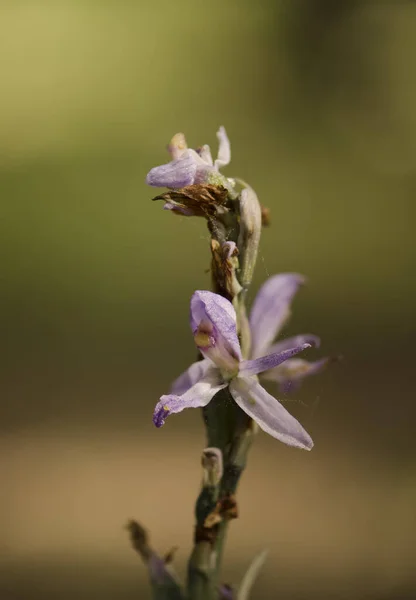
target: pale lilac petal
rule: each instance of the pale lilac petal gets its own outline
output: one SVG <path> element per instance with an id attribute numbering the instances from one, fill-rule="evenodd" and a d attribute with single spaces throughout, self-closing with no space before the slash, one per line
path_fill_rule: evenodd
<path id="1" fill-rule="evenodd" d="M 212 366 L 212 362 L 208 359 L 204 359 L 194 363 L 176 379 L 173 383 L 171 387 L 170 393 L 176 395 L 181 395 L 183 394 L 200 380 L 207 372 L 210 366 Z"/>
<path id="2" fill-rule="evenodd" d="M 295 355 L 312 346 L 308 343 L 304 343 L 299 346 L 285 350 L 284 351 L 272 354 L 259 358 L 251 360 L 243 361 L 240 364 L 239 374 L 243 376 L 250 376 L 267 371 L 269 371 L 277 367 Z"/>
<path id="3" fill-rule="evenodd" d="M 163 207 L 164 210 L 168 210 L 173 212 L 174 213 L 184 216 L 194 216 L 194 212 L 184 206 L 181 206 L 170 202 L 166 202 Z"/>
<path id="4" fill-rule="evenodd" d="M 163 165 L 155 167 L 149 171 L 146 179 L 146 183 L 151 186 L 158 187 L 181 188 L 193 184 L 194 182 L 197 170 L 197 162 L 196 162 L 193 154 L 188 151 L 179 158 Z"/>
<path id="5" fill-rule="evenodd" d="M 301 334 L 296 336 L 286 338 L 279 341 L 275 343 L 268 349 L 268 354 L 277 353 L 307 343 L 316 348 L 320 348 L 320 339 L 318 336 L 311 334 Z"/>
<path id="6" fill-rule="evenodd" d="M 252 336 L 252 357 L 256 358 L 268 352 L 270 346 L 290 314 L 290 304 L 296 292 L 305 280 L 303 276 L 295 273 L 285 273 L 270 277 L 260 289 L 255 299 L 250 315 L 250 324 Z"/>
<path id="7" fill-rule="evenodd" d="M 206 406 L 217 392 L 224 388 L 227 384 L 222 382 L 219 376 L 219 372 L 215 367 L 211 367 L 199 381 L 182 395 L 177 395 L 171 394 L 162 396 L 155 408 L 153 417 L 153 421 L 157 428 L 164 425 L 166 417 L 173 413 L 178 413 L 187 408 L 196 408 Z"/>
<path id="8" fill-rule="evenodd" d="M 209 177 L 212 172 L 218 171 L 220 167 L 228 163 L 230 159 L 230 145 L 224 128 L 222 126 L 217 133 L 219 144 L 219 150 L 218 157 L 214 166 L 209 146 L 205 145 L 196 150 L 187 147 L 184 134 L 180 133 L 176 134 L 172 139 L 167 148 L 173 160 L 169 163 L 155 167 L 149 171 L 146 179 L 146 183 L 151 186 L 158 187 L 166 187 L 176 189 L 195 184 L 202 184 L 208 181 Z"/>
<path id="9" fill-rule="evenodd" d="M 209 179 L 209 174 L 214 171 L 213 167 L 212 167 L 205 164 L 197 166 L 197 169 L 194 182 L 196 184 L 202 184 L 206 183 Z"/>
<path id="10" fill-rule="evenodd" d="M 209 145 L 205 144 L 205 145 L 198 149 L 196 151 L 204 162 L 204 164 L 205 162 L 208 166 L 213 167 L 213 161 Z"/>
<path id="11" fill-rule="evenodd" d="M 288 445 L 310 450 L 313 446 L 313 442 L 310 436 L 295 418 L 284 408 L 282 404 L 267 392 L 258 382 L 255 378 L 245 377 L 237 377 L 231 382 L 229 387 L 231 394 L 236 402 L 244 412 L 250 416 L 266 433 Z"/>
<path id="12" fill-rule="evenodd" d="M 236 342 L 236 349 L 240 350 L 236 330 L 236 313 L 232 303 L 219 294 L 206 290 L 195 291 L 191 299 L 191 327 L 194 332 L 202 320 L 207 319 L 212 322 L 221 333 L 226 337 L 234 337 Z"/>
<path id="13" fill-rule="evenodd" d="M 197 166 L 194 182 L 196 184 L 201 184 L 206 183 L 209 177 L 209 174 L 215 170 L 212 164 L 212 156 L 210 161 L 210 153 L 209 146 L 203 146 L 200 152 L 192 149 L 188 150 L 189 155 L 192 157 Z"/>
<path id="14" fill-rule="evenodd" d="M 209 291 L 196 291 L 191 298 L 191 327 L 196 345 L 204 356 L 211 359 L 219 368 L 233 373 L 238 371 L 238 364 L 242 357 L 236 327 L 236 314 L 233 306 L 228 300 L 219 295 Z"/>
<path id="15" fill-rule="evenodd" d="M 264 379 L 276 382 L 280 385 L 280 390 L 284 393 L 288 393 L 296 391 L 299 387 L 303 379 L 310 376 L 321 372 L 331 360 L 328 356 L 317 361 L 311 362 L 298 358 L 289 359 L 284 363 L 274 368 L 263 373 L 262 376 Z"/>
<path id="16" fill-rule="evenodd" d="M 217 138 L 219 142 L 219 147 L 217 159 L 215 161 L 214 166 L 218 171 L 221 167 L 229 164 L 231 159 L 231 154 L 230 143 L 224 127 L 222 125 L 217 132 Z"/>

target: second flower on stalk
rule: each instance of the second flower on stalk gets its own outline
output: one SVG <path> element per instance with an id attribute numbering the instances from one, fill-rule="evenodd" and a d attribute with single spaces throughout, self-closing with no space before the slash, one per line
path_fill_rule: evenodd
<path id="1" fill-rule="evenodd" d="M 207 291 L 198 291 L 193 294 L 191 301 L 191 327 L 196 345 L 205 359 L 192 364 L 186 372 L 174 383 L 172 393 L 161 397 L 155 409 L 153 419 L 157 428 L 163 425 L 168 415 L 180 412 L 186 408 L 194 408 L 206 406 L 217 392 L 227 387 L 232 397 L 239 407 L 257 423 L 260 428 L 286 444 L 309 450 L 313 447 L 313 441 L 307 432 L 282 404 L 267 392 L 258 381 L 257 375 L 264 372 L 271 373 L 286 361 L 312 345 L 317 340 L 312 336 L 304 336 L 297 344 L 263 356 L 259 356 L 257 350 L 252 360 L 243 360 L 236 328 L 236 315 L 232 304 L 220 295 Z M 299 284 L 293 286 L 293 280 L 300 277 L 291 273 L 275 277 L 284 278 L 284 282 L 273 277 L 266 283 L 263 290 L 263 307 L 260 313 L 267 314 L 267 305 L 270 309 L 270 294 L 265 286 L 268 285 L 269 291 L 285 283 L 284 288 L 294 287 L 294 291 L 285 294 L 280 300 L 285 306 L 287 314 L 290 301 Z M 277 331 L 277 327 L 270 328 L 270 321 L 267 330 L 274 337 Z M 256 302 L 253 309 L 254 319 L 260 308 Z M 280 310 L 280 322 L 283 314 Z M 258 303 L 262 297 L 260 293 Z"/>

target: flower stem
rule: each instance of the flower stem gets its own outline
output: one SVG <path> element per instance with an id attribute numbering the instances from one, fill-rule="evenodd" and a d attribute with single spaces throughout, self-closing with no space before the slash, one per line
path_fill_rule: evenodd
<path id="1" fill-rule="evenodd" d="M 247 455 L 257 428 L 256 424 L 239 408 L 232 398 L 227 387 L 217 394 L 203 410 L 208 445 L 222 451 L 224 471 L 220 482 L 214 494 L 209 495 L 209 490 L 203 487 L 196 504 L 196 512 L 195 545 L 188 565 L 188 600 L 218 600 L 219 578 L 228 527 L 230 520 L 237 517 L 237 507 L 235 496 L 239 480 L 246 466 Z M 227 298 L 233 303 L 237 317 L 237 326 L 243 358 L 249 358 L 251 340 L 245 302 L 247 289 L 250 285 L 256 261 L 261 231 L 261 212 L 257 197 L 253 190 L 247 186 L 242 191 L 234 203 L 235 210 L 230 213 L 229 222 L 222 222 L 220 227 L 214 220 L 208 223 L 211 235 L 213 289 Z M 229 253 L 230 241 L 234 239 L 237 243 L 237 259 L 234 252 Z M 221 254 L 221 249 L 227 247 L 226 254 Z"/>

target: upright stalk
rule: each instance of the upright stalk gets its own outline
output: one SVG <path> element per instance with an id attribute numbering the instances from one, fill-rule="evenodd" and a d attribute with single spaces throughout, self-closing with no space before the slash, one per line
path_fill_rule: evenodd
<path id="1" fill-rule="evenodd" d="M 196 505 L 195 545 L 190 558 L 188 570 L 188 599 L 193 600 L 217 600 L 219 596 L 218 587 L 226 536 L 230 520 L 238 516 L 237 502 L 235 496 L 240 478 L 246 466 L 248 452 L 257 428 L 251 419 L 234 403 L 227 388 L 217 394 L 203 411 L 208 446 L 218 448 L 222 453 L 224 469 L 219 485 L 218 496 L 209 498 L 204 487 L 200 493 Z M 230 210 L 226 219 L 209 219 L 208 224 L 211 235 L 213 289 L 233 303 L 237 316 L 237 326 L 243 357 L 248 359 L 250 351 L 250 331 L 246 314 L 246 293 L 251 283 L 257 256 L 261 230 L 261 209 L 254 191 L 245 186 L 237 198 L 229 198 Z"/>

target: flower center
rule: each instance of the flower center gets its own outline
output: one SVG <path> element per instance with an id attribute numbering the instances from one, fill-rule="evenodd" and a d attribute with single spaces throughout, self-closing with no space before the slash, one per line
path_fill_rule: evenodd
<path id="1" fill-rule="evenodd" d="M 202 320 L 199 325 L 194 335 L 194 340 L 198 348 L 205 349 L 211 348 L 215 346 L 215 339 L 213 335 L 213 327 L 211 323 L 207 320 Z"/>
<path id="2" fill-rule="evenodd" d="M 198 347 L 208 347 L 212 346 L 212 339 L 209 333 L 204 332 L 198 330 L 194 336 L 194 338 L 195 342 Z"/>

